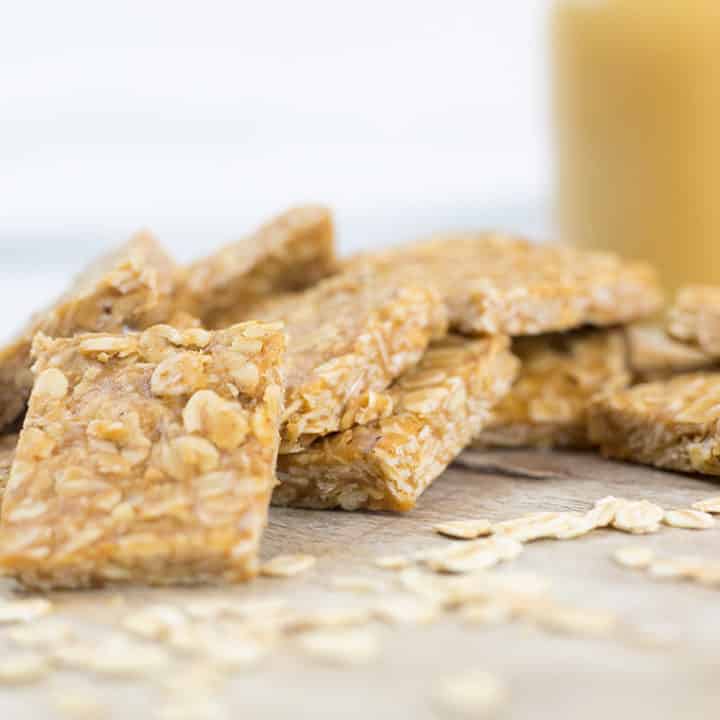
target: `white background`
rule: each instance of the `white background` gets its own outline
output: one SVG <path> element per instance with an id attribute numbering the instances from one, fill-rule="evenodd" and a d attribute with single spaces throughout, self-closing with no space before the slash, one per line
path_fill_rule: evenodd
<path id="1" fill-rule="evenodd" d="M 336 208 L 343 249 L 386 244 L 445 227 L 498 225 L 519 229 L 544 226 L 549 186 L 548 99 L 544 28 L 548 0 L 469 0 L 423 1 L 263 0 L 224 2 L 23 0 L 2 3 L 0 13 L 0 246 L 5 292 L 13 281 L 7 271 L 31 263 L 59 276 L 65 267 L 125 238 L 135 227 L 148 226 L 184 260 L 240 236 L 269 215 L 291 204 L 315 200 Z M 24 305 L 56 289 L 49 276 L 29 293 L 25 279 L 16 286 Z"/>

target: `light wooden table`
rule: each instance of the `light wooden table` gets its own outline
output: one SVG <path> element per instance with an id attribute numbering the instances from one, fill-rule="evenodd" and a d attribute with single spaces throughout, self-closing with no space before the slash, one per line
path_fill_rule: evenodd
<path id="1" fill-rule="evenodd" d="M 281 651 L 258 668 L 232 675 L 222 695 L 230 718 L 426 719 L 444 717 L 430 700 L 439 679 L 470 667 L 484 668 L 503 677 L 510 690 L 509 704 L 501 717 L 529 720 L 548 718 L 686 719 L 715 717 L 720 707 L 720 591 L 682 583 L 655 580 L 612 563 L 612 550 L 633 543 L 645 544 L 664 554 L 698 554 L 720 558 L 720 529 L 696 531 L 665 528 L 658 534 L 635 539 L 615 531 L 597 531 L 576 541 L 532 543 L 512 565 L 513 570 L 531 570 L 551 579 L 555 594 L 578 606 L 616 610 L 624 622 L 656 631 L 668 642 L 663 648 L 647 649 L 619 638 L 593 639 L 554 635 L 521 623 L 490 628 L 470 627 L 449 616 L 427 627 L 381 627 L 382 652 L 380 660 L 358 668 L 327 668 L 289 651 Z M 371 564 L 380 554 L 403 553 L 442 541 L 430 531 L 436 521 L 476 516 L 498 521 L 536 510 L 586 510 L 594 500 L 609 494 L 654 500 L 665 507 L 683 506 L 720 492 L 720 484 L 711 480 L 609 462 L 585 454 L 500 451 L 467 459 L 496 471 L 453 467 L 426 492 L 416 510 L 406 515 L 304 511 L 273 509 L 263 548 L 264 556 L 301 551 L 318 555 L 318 565 L 304 576 L 290 579 L 261 579 L 249 585 L 227 589 L 161 590 L 135 589 L 110 591 L 57 595 L 58 612 L 102 637 L 102 629 L 114 625 L 131 609 L 147 604 L 229 593 L 238 599 L 285 594 L 301 607 L 338 607 L 349 595 L 328 589 L 328 578 L 338 574 L 390 576 Z M 123 719 L 153 718 L 160 702 L 155 683 L 123 683 L 90 678 L 83 683 L 112 707 L 109 717 Z M 77 673 L 57 672 L 50 682 L 21 689 L 0 689 L 0 719 L 57 717 L 48 698 L 56 690 L 79 683 Z"/>

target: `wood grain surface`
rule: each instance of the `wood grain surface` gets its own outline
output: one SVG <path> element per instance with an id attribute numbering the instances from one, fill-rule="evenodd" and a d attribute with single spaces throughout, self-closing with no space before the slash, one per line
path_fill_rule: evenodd
<path id="1" fill-rule="evenodd" d="M 232 673 L 218 699 L 227 712 L 214 716 L 236 718 L 430 719 L 448 717 L 432 700 L 440 679 L 475 666 L 496 673 L 509 687 L 509 701 L 499 717 L 531 720 L 549 718 L 709 718 L 716 715 L 720 700 L 720 591 L 680 582 L 660 581 L 612 563 L 610 552 L 628 544 L 645 544 L 666 555 L 698 554 L 717 558 L 720 554 L 720 529 L 698 531 L 664 528 L 654 535 L 637 538 L 606 529 L 576 540 L 535 542 L 509 567 L 536 572 L 551 579 L 554 595 L 578 606 L 617 611 L 623 622 L 663 639 L 661 647 L 648 648 L 621 636 L 593 639 L 549 634 L 522 622 L 490 628 L 466 626 L 450 615 L 428 626 L 378 627 L 383 652 L 376 662 L 350 669 L 319 666 L 289 649 L 279 651 L 256 669 Z M 708 479 L 609 462 L 586 454 L 500 451 L 467 454 L 428 490 L 413 513 L 401 515 L 272 509 L 263 547 L 263 556 L 305 551 L 319 557 L 314 569 L 301 577 L 285 579 L 262 578 L 246 586 L 171 590 L 131 589 L 55 594 L 58 615 L 70 619 L 82 633 L 101 640 L 131 610 L 151 603 L 182 602 L 199 597 L 229 596 L 240 599 L 281 595 L 301 608 L 336 608 L 353 601 L 353 596 L 329 588 L 329 579 L 336 574 L 354 574 L 392 579 L 392 573 L 373 567 L 375 556 L 402 553 L 445 542 L 430 530 L 435 521 L 476 517 L 500 520 L 539 510 L 583 510 L 607 494 L 655 501 L 664 507 L 685 507 L 702 498 L 720 494 L 720 484 Z M 109 708 L 105 716 L 119 720 L 161 717 L 158 680 L 119 682 L 67 671 L 56 671 L 49 681 L 21 688 L 0 688 L 0 719 L 59 718 L 51 697 L 67 688 L 86 687 Z M 171 672 L 179 676 L 190 661 L 178 656 Z M 15 593 L 7 580 L 1 586 L 4 597 Z M 10 648 L 5 629 L 0 629 L 3 648 Z"/>

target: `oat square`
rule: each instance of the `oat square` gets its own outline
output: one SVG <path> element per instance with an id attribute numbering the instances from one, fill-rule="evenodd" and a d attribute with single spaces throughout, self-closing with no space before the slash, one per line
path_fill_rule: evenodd
<path id="1" fill-rule="evenodd" d="M 626 333 L 630 365 L 637 381 L 650 381 L 667 379 L 677 374 L 711 369 L 713 365 L 717 365 L 718 358 L 703 350 L 697 345 L 687 341 L 678 340 L 671 336 L 662 325 L 655 323 L 634 323 L 626 327 Z"/>
<path id="2" fill-rule="evenodd" d="M 68 337 L 80 332 L 118 332 L 127 326 L 143 327 L 155 322 L 165 321 L 171 312 L 177 269 L 173 261 L 150 233 L 141 231 L 119 248 L 97 260 L 77 276 L 67 291 L 50 307 L 36 314 L 14 340 L 0 349 L 0 430 L 6 428 L 21 415 L 25 408 L 32 384 L 30 350 L 33 337 L 39 331 L 53 337 Z"/>
<path id="3" fill-rule="evenodd" d="M 252 576 L 257 571 L 257 551 L 273 484 L 283 392 L 280 365 L 285 340 L 277 325 L 245 323 L 218 332 L 158 325 L 137 334 L 82 334 L 69 339 L 51 339 L 39 334 L 33 343 L 35 383 L 4 498 L 0 528 L 0 566 L 27 586 L 72 588 L 121 581 L 161 584 L 219 580 L 238 581 Z"/>
<path id="4" fill-rule="evenodd" d="M 304 206 L 291 209 L 270 221 L 249 236 L 226 246 L 209 256 L 196 261 L 187 268 L 180 297 L 180 305 L 203 320 L 207 327 L 225 327 L 238 321 L 239 317 L 247 318 L 253 305 L 277 293 L 303 290 L 335 271 L 334 229 L 331 211 L 320 206 Z"/>
<path id="5" fill-rule="evenodd" d="M 280 454 L 300 451 L 317 437 L 369 422 L 389 412 L 387 397 L 382 392 L 402 373 L 417 364 L 432 338 L 444 336 L 447 326 L 445 309 L 441 298 L 433 288 L 396 283 L 394 279 L 377 278 L 370 274 L 356 274 L 329 278 L 308 291 L 275 299 L 255 308 L 252 318 L 266 321 L 283 321 L 289 338 L 285 364 L 287 387 Z"/>
<path id="6" fill-rule="evenodd" d="M 451 328 L 468 335 L 500 333 L 516 336 L 562 331 L 588 324 L 602 326 L 624 323 L 651 315 L 661 307 L 662 299 L 656 275 L 649 264 L 624 260 L 611 253 L 591 252 L 554 244 L 535 244 L 521 238 L 489 233 L 447 233 L 425 241 L 376 253 L 359 255 L 346 261 L 343 267 L 349 271 L 368 264 L 377 271 L 402 276 L 424 285 L 436 284 L 447 303 Z"/>
<path id="7" fill-rule="evenodd" d="M 590 438 L 606 456 L 681 471 L 720 475 L 720 374 L 697 373 L 678 376 L 670 380 L 642 384 L 598 398 L 591 407 L 589 417 Z"/>
<path id="8" fill-rule="evenodd" d="M 581 330 L 568 333 L 516 338 L 512 345 L 512 352 L 520 359 L 521 365 L 517 380 L 512 389 L 492 410 L 491 419 L 472 444 L 477 447 L 497 446 L 506 447 L 534 446 L 539 447 L 587 447 L 589 443 L 587 435 L 587 412 L 590 402 L 598 392 L 626 388 L 632 379 L 627 365 L 625 339 L 621 330 Z"/>
<path id="9" fill-rule="evenodd" d="M 716 357 L 720 357 L 720 286 L 693 285 L 682 288 L 678 291 L 674 304 L 668 310 L 667 329 L 670 335 L 678 340 L 694 344 L 702 351 Z"/>
<path id="10" fill-rule="evenodd" d="M 479 431 L 488 418 L 491 408 L 509 389 L 517 369 L 517 360 L 509 353 L 509 338 L 502 336 L 473 340 L 450 336 L 430 346 L 418 366 L 405 372 L 388 391 L 394 409 L 389 416 L 316 440 L 305 452 L 280 456 L 278 463 L 279 484 L 273 496 L 274 504 L 313 508 L 332 508 L 406 511 L 412 508 L 421 494 L 444 470 Z"/>

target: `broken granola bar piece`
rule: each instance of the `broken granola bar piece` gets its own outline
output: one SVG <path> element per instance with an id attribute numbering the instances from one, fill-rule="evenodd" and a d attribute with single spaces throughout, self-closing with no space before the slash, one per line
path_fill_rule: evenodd
<path id="1" fill-rule="evenodd" d="M 17 434 L 11 434 L 0 437 L 0 502 L 1 502 L 9 476 L 10 470 L 14 457 L 18 439 Z"/>
<path id="2" fill-rule="evenodd" d="M 268 302 L 253 309 L 253 318 L 266 321 L 283 321 L 288 335 L 288 348 L 284 365 L 287 385 L 280 454 L 300 451 L 317 437 L 369 422 L 392 411 L 391 401 L 383 391 L 402 373 L 417 364 L 432 339 L 444 336 L 447 326 L 445 308 L 438 293 L 433 288 L 398 284 L 392 279 L 378 279 L 370 274 L 356 274 L 330 278 L 300 295 L 292 294 Z"/>
<path id="3" fill-rule="evenodd" d="M 292 209 L 267 223 L 251 235 L 227 246 L 213 254 L 194 263 L 187 269 L 180 295 L 180 306 L 201 318 L 207 327 L 225 327 L 235 322 L 238 315 L 249 318 L 251 306 L 277 293 L 304 290 L 335 271 L 334 231 L 332 217 L 328 209 L 316 206 L 305 206 Z"/>
<path id="4" fill-rule="evenodd" d="M 77 277 L 67 292 L 49 308 L 36 314 L 13 342 L 0 349 L 0 431 L 6 428 L 21 415 L 25 408 L 32 384 L 30 349 L 33 337 L 39 331 L 53 337 L 68 337 L 79 332 L 118 332 L 129 326 L 141 328 L 151 323 L 166 319 L 171 312 L 177 268 L 155 238 L 149 232 L 139 232 L 120 248 L 96 261 Z"/>
<path id="5" fill-rule="evenodd" d="M 628 261 L 610 253 L 584 251 L 561 245 L 532 243 L 520 238 L 488 233 L 456 233 L 436 236 L 427 241 L 392 249 L 381 253 L 359 255 L 344 262 L 346 271 L 367 263 L 376 270 L 419 282 L 437 284 L 447 303 L 451 327 L 461 333 L 471 335 L 499 333 L 517 336 L 566 330 L 588 324 L 602 326 L 624 323 L 651 315 L 660 308 L 662 297 L 654 270 L 645 263 Z"/>
<path id="6" fill-rule="evenodd" d="M 634 323 L 626 327 L 626 333 L 630 365 L 636 379 L 641 382 L 665 379 L 677 374 L 711 369 L 717 362 L 717 358 L 693 344 L 672 338 L 663 326 L 657 324 Z"/>
<path id="7" fill-rule="evenodd" d="M 257 552 L 273 485 L 283 393 L 280 365 L 285 338 L 276 325 L 247 322 L 215 333 L 200 329 L 178 330 L 166 325 L 156 325 L 139 334 L 81 334 L 69 339 L 52 340 L 39 333 L 33 344 L 35 383 L 4 498 L 0 528 L 0 567 L 29 587 L 83 587 L 116 581 L 168 584 L 218 580 L 237 581 L 253 576 L 257 569 Z"/>
<path id="8" fill-rule="evenodd" d="M 667 328 L 670 335 L 678 340 L 694 344 L 703 351 L 715 357 L 720 357 L 720 286 L 705 286 L 695 285 L 683 288 L 678 291 L 674 305 L 668 310 Z"/>
<path id="9" fill-rule="evenodd" d="M 599 446 L 605 456 L 682 471 L 720 475 L 720 374 L 698 373 L 678 376 L 670 380 L 642 384 L 600 397 L 592 405 L 589 414 L 589 428 L 591 441 Z"/>
<path id="10" fill-rule="evenodd" d="M 395 408 L 390 416 L 319 439 L 302 453 L 280 456 L 278 463 L 279 486 L 275 490 L 272 503 L 297 507 L 359 509 L 406 511 L 412 508 L 421 494 L 445 469 L 487 421 L 492 405 L 509 390 L 519 364 L 509 351 L 508 337 L 500 336 L 474 340 L 450 336 L 431 346 L 418 366 L 404 373 L 389 390 Z"/>
<path id="11" fill-rule="evenodd" d="M 598 392 L 621 389 L 629 385 L 631 378 L 627 365 L 625 341 L 621 330 L 581 330 L 563 334 L 517 338 L 513 341 L 512 352 L 522 361 L 518 377 L 511 391 L 493 408 L 490 420 L 472 444 L 476 447 L 498 446 L 507 447 L 531 446 L 542 447 L 588 447 L 586 413 L 590 402 Z"/>

